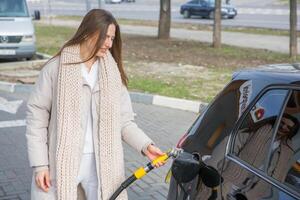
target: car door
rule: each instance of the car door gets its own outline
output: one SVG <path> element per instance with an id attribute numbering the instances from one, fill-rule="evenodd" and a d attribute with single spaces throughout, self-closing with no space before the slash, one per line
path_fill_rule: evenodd
<path id="1" fill-rule="evenodd" d="M 193 0 L 188 3 L 189 9 L 191 15 L 198 15 L 199 4 L 199 0 Z"/>
<path id="2" fill-rule="evenodd" d="M 198 11 L 197 11 L 199 16 L 207 16 L 209 12 L 209 4 L 208 0 L 200 0 L 199 2 Z"/>
<path id="3" fill-rule="evenodd" d="M 300 155 L 299 150 L 300 140 L 299 132 L 300 106 L 300 95 L 299 88 L 292 86 L 273 86 L 264 90 L 248 107 L 241 117 L 229 138 L 226 151 L 226 159 L 222 163 L 222 176 L 224 179 L 222 186 L 222 192 L 224 199 L 237 199 L 250 200 L 261 199 L 287 200 L 300 198 L 299 183 L 300 172 L 299 167 Z M 283 131 L 289 126 L 291 129 L 284 134 Z"/>
<path id="4" fill-rule="evenodd" d="M 300 130 L 300 90 L 292 90 L 289 97 L 286 105 L 283 109 L 283 113 L 279 121 L 277 130 L 273 138 L 272 145 L 267 157 L 268 164 L 266 169 L 268 174 L 271 178 L 282 190 L 273 187 L 273 193 L 278 195 L 279 198 L 288 200 L 293 199 L 290 195 L 287 195 L 287 193 L 292 192 L 298 194 L 298 198 L 299 200 L 300 188 Z"/>

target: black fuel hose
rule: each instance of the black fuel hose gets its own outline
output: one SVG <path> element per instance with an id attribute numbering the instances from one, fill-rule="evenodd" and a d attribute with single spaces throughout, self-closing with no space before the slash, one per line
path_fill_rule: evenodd
<path id="1" fill-rule="evenodd" d="M 109 200 L 115 200 L 124 189 L 125 189 L 136 180 L 138 179 L 134 176 L 136 175 L 133 175 L 131 176 L 124 181 L 121 185 L 114 193 L 110 198 Z"/>
<path id="2" fill-rule="evenodd" d="M 133 175 L 126 179 L 121 185 L 113 194 L 109 199 L 110 200 L 114 200 L 118 197 L 120 193 L 136 180 L 141 178 L 153 169 L 157 163 L 166 161 L 169 157 L 174 157 L 182 150 L 178 149 L 172 149 L 172 150 L 157 158 L 151 162 L 150 162 L 144 167 L 142 167 L 136 170 Z"/>

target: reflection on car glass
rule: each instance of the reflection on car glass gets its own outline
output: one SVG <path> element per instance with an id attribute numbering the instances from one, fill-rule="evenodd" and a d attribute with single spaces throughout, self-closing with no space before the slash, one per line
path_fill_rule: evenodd
<path id="1" fill-rule="evenodd" d="M 278 118 L 287 94 L 287 90 L 270 90 L 265 93 L 255 104 L 245 118 L 242 124 L 236 134 L 233 151 L 235 156 L 236 156 L 241 160 L 247 163 L 252 167 L 266 174 L 266 161 L 268 157 L 268 153 L 271 147 L 276 120 Z M 259 199 L 270 196 L 272 193 L 272 188 L 264 181 L 260 179 L 252 173 L 247 170 L 240 167 L 234 163 L 230 162 L 225 165 L 223 173 L 224 179 L 228 180 L 236 184 L 229 186 L 224 190 L 227 194 L 229 199 L 237 195 L 245 195 L 250 199 Z"/>
<path id="2" fill-rule="evenodd" d="M 300 136 L 300 108 L 298 104 L 300 91 L 294 91 L 288 101 L 287 107 L 285 108 L 284 113 L 279 125 L 273 145 L 271 158 L 268 170 L 268 173 L 274 178 L 283 183 L 292 189 L 300 193 Z"/>
<path id="3" fill-rule="evenodd" d="M 285 179 L 289 169 L 290 168 L 286 167 L 287 163 L 291 162 L 291 160 L 293 156 L 292 139 L 295 136 L 299 129 L 299 123 L 297 119 L 291 115 L 284 113 L 279 125 L 276 136 L 271 148 L 271 159 L 268 168 L 268 174 L 269 174 L 274 178 L 275 178 L 281 182 L 284 182 Z"/>

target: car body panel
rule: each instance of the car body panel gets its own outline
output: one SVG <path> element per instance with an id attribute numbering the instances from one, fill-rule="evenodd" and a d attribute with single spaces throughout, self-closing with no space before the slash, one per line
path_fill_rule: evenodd
<path id="1" fill-rule="evenodd" d="M 268 165 L 261 165 L 253 166 L 235 155 L 233 150 L 239 146 L 246 152 L 245 142 L 237 142 L 237 136 L 233 137 L 233 135 L 243 135 L 238 131 L 248 127 L 260 127 L 263 122 L 272 120 L 272 130 L 276 130 L 276 127 L 279 122 L 274 120 L 274 116 L 281 120 L 279 113 L 283 112 L 283 108 L 289 112 L 300 117 L 300 71 L 298 65 L 281 64 L 279 65 L 271 65 L 261 66 L 255 69 L 243 70 L 234 73 L 231 81 L 215 98 L 198 117 L 194 123 L 188 131 L 187 136 L 181 147 L 187 152 L 197 154 L 201 156 L 205 163 L 216 168 L 222 175 L 224 179 L 222 186 L 222 191 L 224 199 L 273 199 L 278 200 L 287 199 L 295 199 L 300 198 L 300 186 L 298 192 L 293 189 L 283 180 L 277 180 L 276 176 L 270 175 L 260 171 L 259 167 Z M 184 185 L 187 190 L 190 188 L 190 199 L 207 199 L 210 194 L 210 190 L 200 185 L 201 180 L 196 178 L 192 182 Z M 269 146 L 263 146 L 267 162 L 271 162 L 271 144 L 275 143 L 275 132 L 269 133 L 268 137 L 262 138 L 258 141 L 268 141 Z M 169 191 L 168 199 L 174 199 L 178 187 L 174 178 L 172 178 Z M 292 110 L 284 105 L 290 105 L 291 98 L 296 99 L 297 109 Z M 298 180 L 300 176 L 292 174 L 291 168 L 287 173 L 286 177 Z M 295 146 L 300 145 L 300 132 L 298 138 L 293 140 Z M 249 147 L 249 152 L 255 152 L 256 142 L 255 144 Z M 253 188 L 247 188 L 247 183 L 253 181 Z M 179 192 L 176 199 L 183 199 L 183 194 Z M 241 187 L 244 183 L 247 179 L 245 186 Z M 232 147 L 228 144 L 234 144 Z M 259 163 L 263 161 L 254 161 Z M 219 187 L 218 192 L 221 192 Z M 231 147 L 231 154 L 229 150 Z"/>

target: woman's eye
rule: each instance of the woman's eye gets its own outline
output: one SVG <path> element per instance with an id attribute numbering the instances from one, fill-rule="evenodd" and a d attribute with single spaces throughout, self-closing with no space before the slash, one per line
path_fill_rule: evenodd
<path id="1" fill-rule="evenodd" d="M 110 41 L 114 41 L 114 37 L 107 36 L 106 38 L 112 40 Z"/>

